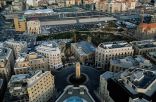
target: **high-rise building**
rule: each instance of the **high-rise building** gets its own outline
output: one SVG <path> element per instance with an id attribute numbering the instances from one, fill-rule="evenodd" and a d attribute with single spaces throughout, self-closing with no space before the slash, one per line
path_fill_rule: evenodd
<path id="1" fill-rule="evenodd" d="M 156 41 L 152 40 L 143 40 L 139 41 L 134 41 L 130 43 L 132 44 L 134 49 L 134 53 L 138 55 L 142 55 L 148 53 L 149 52 L 156 51 Z"/>
<path id="2" fill-rule="evenodd" d="M 26 52 L 27 52 L 27 42 L 23 41 L 16 41 L 12 39 L 8 40 L 4 42 L 4 46 L 12 49 L 13 51 L 14 57 L 17 58 L 19 58 L 17 57 L 21 54 L 19 53 Z"/>
<path id="3" fill-rule="evenodd" d="M 3 79 L 9 80 L 11 76 L 11 74 L 14 74 L 10 72 L 14 70 L 11 69 L 13 69 L 14 63 L 14 59 L 12 50 L 9 48 L 1 47 L 0 50 L 0 77 L 5 78 Z"/>
<path id="4" fill-rule="evenodd" d="M 131 45 L 128 43 L 124 41 L 119 41 L 115 42 L 109 42 L 101 43 L 97 48 L 95 54 L 95 64 L 97 68 L 105 68 L 105 70 L 109 70 L 106 68 L 108 68 L 110 59 L 122 58 L 128 56 L 132 56 L 134 51 Z"/>
<path id="5" fill-rule="evenodd" d="M 38 53 L 33 52 L 28 54 L 25 53 L 21 53 L 17 60 L 16 61 L 14 69 L 15 74 L 25 74 L 29 72 L 29 71 L 42 70 L 47 71 L 49 70 L 48 59 L 41 55 L 36 54 Z"/>
<path id="6" fill-rule="evenodd" d="M 18 32 L 25 32 L 26 30 L 26 19 L 23 17 L 14 17 L 14 22 L 15 30 Z"/>
<path id="7" fill-rule="evenodd" d="M 23 74 L 13 75 L 10 80 L 8 84 L 9 96 L 9 100 L 5 98 L 6 102 L 10 102 L 14 101 L 19 102 L 28 102 L 26 101 L 33 102 L 47 102 L 53 95 L 55 85 L 54 84 L 54 77 L 49 70 L 44 72 L 40 70 L 37 70 L 37 71 L 29 73 L 30 74 Z"/>
<path id="8" fill-rule="evenodd" d="M 51 69 L 57 69 L 62 67 L 61 52 L 57 44 L 55 43 L 57 42 L 46 42 L 44 43 L 43 43 L 40 45 L 36 47 L 36 51 L 40 54 L 46 56 L 44 57 L 48 58 L 49 66 Z"/>

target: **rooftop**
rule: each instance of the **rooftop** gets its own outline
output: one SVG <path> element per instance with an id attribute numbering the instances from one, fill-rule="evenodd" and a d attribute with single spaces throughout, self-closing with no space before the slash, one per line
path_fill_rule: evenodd
<path id="1" fill-rule="evenodd" d="M 124 41 L 118 41 L 114 42 L 105 42 L 100 44 L 99 47 L 101 47 L 105 49 L 110 49 L 119 48 L 128 47 L 132 47 L 130 44 Z"/>
<path id="2" fill-rule="evenodd" d="M 143 23 L 138 26 L 142 29 L 149 30 L 152 28 L 156 28 L 156 23 L 152 23 L 148 24 L 147 23 Z"/>
<path id="3" fill-rule="evenodd" d="M 139 68 L 131 68 L 127 70 L 126 70 L 117 77 L 115 78 L 128 90 L 133 94 L 141 93 L 146 95 L 148 96 L 152 96 L 156 90 L 156 75 L 155 71 L 146 70 Z"/>
<path id="4" fill-rule="evenodd" d="M 61 95 L 56 101 L 57 102 L 96 102 L 94 100 L 89 93 L 87 87 L 83 85 L 78 86 L 80 87 L 75 87 L 72 85 L 68 85 L 64 90 L 64 91 Z"/>
<path id="5" fill-rule="evenodd" d="M 10 54 L 11 49 L 4 47 L 0 47 L 0 59 L 4 59 L 8 58 L 9 52 Z"/>
<path id="6" fill-rule="evenodd" d="M 81 55 L 85 55 L 95 52 L 95 47 L 90 43 L 86 41 L 80 41 L 82 42 L 74 43 L 73 44 L 74 46 L 76 51 Z"/>
<path id="7" fill-rule="evenodd" d="M 26 10 L 24 14 L 26 15 L 37 14 L 43 14 L 54 13 L 53 9 L 39 9 L 35 10 Z"/>
<path id="8" fill-rule="evenodd" d="M 23 45 L 27 45 L 27 42 L 25 41 L 16 41 L 13 39 L 8 39 L 10 40 L 5 41 L 5 43 L 10 44 L 17 44 L 20 45 L 18 44 Z"/>
<path id="9" fill-rule="evenodd" d="M 145 59 L 144 57 L 140 55 L 137 55 L 133 57 L 132 56 L 128 56 L 124 58 L 120 59 L 114 59 L 110 60 L 110 62 L 113 66 L 114 65 L 124 68 L 128 68 L 136 66 L 141 67 L 147 68 L 152 67 L 152 62 L 151 64 L 150 60 Z"/>
<path id="10" fill-rule="evenodd" d="M 143 40 L 141 41 L 133 41 L 132 44 L 137 47 L 141 49 L 146 48 L 156 47 L 156 41 L 152 40 Z"/>

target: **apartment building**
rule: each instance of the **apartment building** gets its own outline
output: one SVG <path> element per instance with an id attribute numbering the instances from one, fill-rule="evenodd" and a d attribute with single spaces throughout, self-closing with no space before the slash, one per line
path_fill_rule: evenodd
<path id="1" fill-rule="evenodd" d="M 25 32 L 26 30 L 26 19 L 23 17 L 14 17 L 14 22 L 15 30 L 18 32 Z"/>
<path id="2" fill-rule="evenodd" d="M 24 53 L 21 53 L 17 60 L 16 61 L 14 69 L 15 74 L 25 74 L 29 72 L 30 71 L 40 70 L 49 71 L 48 59 L 43 56 L 38 54 L 34 52 L 32 52 L 28 54 Z"/>
<path id="3" fill-rule="evenodd" d="M 143 40 L 139 41 L 135 41 L 131 42 L 132 45 L 134 49 L 134 53 L 137 55 L 143 55 L 149 52 L 156 51 L 156 41 L 152 40 Z"/>
<path id="4" fill-rule="evenodd" d="M 55 88 L 54 81 L 54 77 L 49 70 L 44 72 L 40 70 L 37 70 L 37 71 L 29 73 L 30 74 L 23 74 L 13 75 L 10 80 L 8 84 L 8 89 L 10 94 L 9 99 L 7 96 L 5 100 L 7 101 L 8 99 L 8 102 L 28 102 L 26 101 L 33 102 L 47 102 L 53 95 L 54 90 Z"/>
<path id="5" fill-rule="evenodd" d="M 128 43 L 124 41 L 117 41 L 115 42 L 107 42 L 99 44 L 100 45 L 96 48 L 95 57 L 95 64 L 97 68 L 105 68 L 105 70 L 108 70 L 110 60 L 112 59 L 121 58 L 128 56 L 132 56 L 134 51 L 132 47 L 133 46 Z"/>
<path id="6" fill-rule="evenodd" d="M 12 49 L 13 50 L 14 58 L 17 59 L 20 54 L 20 53 L 25 52 L 27 52 L 27 42 L 23 41 L 16 41 L 12 39 L 8 40 L 4 42 L 4 46 Z"/>
<path id="7" fill-rule="evenodd" d="M 61 68 L 63 66 L 62 63 L 61 56 L 61 52 L 56 42 L 45 42 L 40 45 L 36 47 L 36 51 L 40 54 L 46 56 L 44 57 L 48 58 L 48 60 L 49 66 L 51 70 Z"/>
<path id="8" fill-rule="evenodd" d="M 11 69 L 13 69 L 14 63 L 13 53 L 11 49 L 10 48 L 0 47 L 0 77 L 1 77 L 8 81 L 13 73 L 10 72 L 14 70 Z"/>
<path id="9" fill-rule="evenodd" d="M 27 30 L 29 34 L 40 34 L 41 32 L 41 25 L 39 20 L 29 20 L 31 21 L 27 21 Z"/>

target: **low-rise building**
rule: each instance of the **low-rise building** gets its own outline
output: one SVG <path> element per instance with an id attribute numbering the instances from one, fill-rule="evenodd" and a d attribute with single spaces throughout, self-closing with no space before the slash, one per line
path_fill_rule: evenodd
<path id="1" fill-rule="evenodd" d="M 136 37 L 138 38 L 141 37 L 141 39 L 146 39 L 153 38 L 155 36 L 156 30 L 156 23 L 152 23 L 146 24 L 147 23 L 143 23 L 139 25 L 137 29 L 137 30 L 136 34 L 137 33 Z M 139 37 L 137 37 L 137 36 L 138 36 Z"/>
<path id="2" fill-rule="evenodd" d="M 14 64 L 14 59 L 12 50 L 9 48 L 1 47 L 0 50 L 0 77 L 3 78 L 8 81 L 10 78 L 13 70 L 12 71 Z"/>
<path id="3" fill-rule="evenodd" d="M 54 77 L 49 70 L 44 72 L 40 70 L 36 70 L 38 71 L 32 72 L 29 74 L 23 74 L 13 75 L 10 80 L 8 84 L 8 89 L 10 94 L 9 99 L 5 99 L 7 100 L 5 101 L 12 102 L 42 102 L 46 102 L 53 96 L 54 88 L 55 88 L 54 81 Z M 9 97 L 5 97 L 7 98 Z"/>
<path id="4" fill-rule="evenodd" d="M 41 32 L 41 25 L 39 20 L 29 20 L 31 21 L 27 21 L 27 30 L 29 34 L 40 34 Z"/>
<path id="5" fill-rule="evenodd" d="M 25 32 L 26 30 L 26 19 L 23 17 L 14 17 L 14 22 L 15 30 L 18 32 Z"/>
<path id="6" fill-rule="evenodd" d="M 21 53 L 17 60 L 16 61 L 14 69 L 15 74 L 25 74 L 29 72 L 30 71 L 40 70 L 49 71 L 49 68 L 48 59 L 41 55 L 36 54 L 38 53 L 33 52 L 28 54 L 24 53 Z"/>
<path id="7" fill-rule="evenodd" d="M 152 52 L 148 52 L 146 55 L 149 59 L 155 63 L 156 63 L 156 51 Z"/>
<path id="8" fill-rule="evenodd" d="M 132 47 L 133 46 L 128 43 L 124 41 L 118 41 L 116 42 L 107 42 L 99 44 L 100 45 L 96 48 L 95 57 L 95 64 L 97 68 L 105 68 L 105 70 L 109 70 L 106 68 L 109 68 L 109 65 L 110 59 L 122 58 L 128 56 L 132 56 L 134 51 Z"/>
<path id="9" fill-rule="evenodd" d="M 16 41 L 12 39 L 5 41 L 3 45 L 6 47 L 11 48 L 13 50 L 14 58 L 17 59 L 20 54 L 20 53 L 25 52 L 27 52 L 27 42 L 23 41 Z"/>
<path id="10" fill-rule="evenodd" d="M 91 95 L 90 94 L 86 86 L 82 85 L 78 86 L 79 87 L 75 87 L 72 85 L 68 85 L 64 90 L 64 91 L 61 95 L 56 101 L 57 102 L 67 102 L 71 101 L 72 102 L 76 100 L 79 102 L 95 102 Z"/>
<path id="11" fill-rule="evenodd" d="M 116 72 L 118 72 L 126 70 L 132 67 L 136 67 L 145 68 L 151 67 L 154 65 L 150 62 L 151 61 L 147 59 L 140 55 L 139 55 L 132 57 L 133 56 L 129 56 L 121 59 L 114 59 L 110 60 L 110 66 L 109 71 Z"/>
<path id="12" fill-rule="evenodd" d="M 62 67 L 63 66 L 62 63 L 61 56 L 61 52 L 56 42 L 45 42 L 40 45 L 36 47 L 36 51 L 40 54 L 46 56 L 44 57 L 48 58 L 48 60 L 49 66 L 51 70 L 53 69 L 57 69 Z"/>
<path id="13" fill-rule="evenodd" d="M 95 52 L 96 48 L 90 43 L 85 41 L 81 41 L 83 42 L 73 43 L 71 44 L 71 48 L 72 54 L 73 52 L 76 58 L 77 59 L 82 63 L 84 64 L 86 62 L 94 62 L 95 56 Z"/>
<path id="14" fill-rule="evenodd" d="M 11 10 L 14 12 L 19 11 L 23 11 L 25 8 L 25 1 L 21 0 L 13 0 L 11 7 Z"/>
<path id="15" fill-rule="evenodd" d="M 135 41 L 131 42 L 132 45 L 134 49 L 134 53 L 137 55 L 141 55 L 145 54 L 149 52 L 156 51 L 156 41 L 152 40 L 142 40 L 140 41 Z"/>

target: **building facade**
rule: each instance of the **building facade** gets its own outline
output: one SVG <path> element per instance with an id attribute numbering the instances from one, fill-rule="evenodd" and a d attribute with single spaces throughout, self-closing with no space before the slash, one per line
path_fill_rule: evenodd
<path id="1" fill-rule="evenodd" d="M 11 9 L 13 12 L 22 11 L 25 9 L 25 2 L 22 0 L 15 0 L 12 2 Z"/>
<path id="2" fill-rule="evenodd" d="M 128 56 L 132 56 L 134 51 L 131 45 L 128 43 L 124 41 L 119 41 L 115 42 L 109 42 L 98 44 L 100 45 L 96 48 L 95 57 L 95 64 L 97 68 L 105 68 L 105 70 L 108 70 L 110 60 L 112 59 L 121 58 Z"/>
<path id="3" fill-rule="evenodd" d="M 27 52 L 27 42 L 23 41 L 16 41 L 11 39 L 9 40 L 8 40 L 4 42 L 4 46 L 12 49 L 13 50 L 14 58 L 17 59 L 20 54 L 20 53 L 25 52 Z"/>
<path id="4" fill-rule="evenodd" d="M 16 61 L 14 69 L 15 74 L 26 74 L 30 71 L 40 70 L 49 71 L 48 59 L 41 55 L 36 54 L 38 53 L 32 52 L 28 54 L 24 53 L 21 53 L 17 60 Z"/>
<path id="5" fill-rule="evenodd" d="M 130 10 L 135 9 L 137 1 L 135 0 L 95 0 L 96 8 L 96 10 L 101 11 L 103 11 L 113 13 L 119 12 L 126 11 Z"/>
<path id="6" fill-rule="evenodd" d="M 40 34 L 41 32 L 41 25 L 39 20 L 30 20 L 32 21 L 27 21 L 27 30 L 29 34 Z"/>
<path id="7" fill-rule="evenodd" d="M 134 53 L 137 55 L 143 55 L 149 52 L 156 51 L 156 41 L 152 40 L 143 40 L 139 41 L 135 41 L 131 42 L 132 45 L 134 49 Z"/>
<path id="8" fill-rule="evenodd" d="M 9 80 L 11 76 L 11 74 L 14 74 L 10 72 L 13 71 L 12 69 L 14 65 L 14 59 L 12 50 L 9 48 L 1 47 L 0 50 L 0 77 L 4 78 L 5 80 Z"/>
<path id="9" fill-rule="evenodd" d="M 61 52 L 58 46 L 55 42 L 46 42 L 44 43 L 43 43 L 40 45 L 36 47 L 36 51 L 40 54 L 46 56 L 44 57 L 48 58 L 48 60 L 49 66 L 51 70 L 61 68 L 63 66 L 62 63 L 61 56 Z"/>
<path id="10" fill-rule="evenodd" d="M 24 17 L 20 18 L 21 17 L 16 17 L 14 18 L 14 22 L 15 30 L 18 32 L 25 32 L 26 30 L 26 19 Z"/>
<path id="11" fill-rule="evenodd" d="M 54 81 L 54 77 L 51 73 L 50 71 L 46 71 L 44 72 L 40 70 L 38 70 L 29 74 L 23 74 L 13 75 L 10 80 L 8 84 L 8 89 L 10 94 L 9 99 L 10 99 L 9 102 L 11 102 L 12 97 L 16 97 L 16 102 L 18 101 L 23 102 L 27 101 L 32 102 L 46 102 L 53 96 L 54 88 L 55 88 Z"/>

